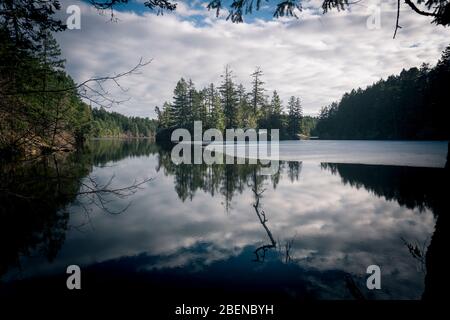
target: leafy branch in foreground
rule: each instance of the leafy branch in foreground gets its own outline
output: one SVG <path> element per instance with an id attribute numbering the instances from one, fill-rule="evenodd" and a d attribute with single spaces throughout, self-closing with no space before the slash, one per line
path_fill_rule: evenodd
<path id="1" fill-rule="evenodd" d="M 244 20 L 244 15 L 251 14 L 261 9 L 262 3 L 273 8 L 273 17 L 278 18 L 286 16 L 298 18 L 295 11 L 302 11 L 302 0 L 278 0 L 274 1 L 266 0 L 209 0 L 205 7 L 209 10 L 215 11 L 217 18 L 222 10 L 226 10 L 228 14 L 226 19 L 236 23 L 242 23 Z M 433 18 L 432 23 L 445 26 L 450 25 L 450 1 L 446 0 L 404 0 L 404 3 L 417 14 Z M 163 14 L 164 11 L 175 11 L 179 0 L 149 0 L 143 4 L 152 10 L 156 10 L 158 14 Z M 350 2 L 347 0 L 323 0 L 321 7 L 324 14 L 331 10 L 343 11 L 355 4 L 364 0 L 357 0 Z M 127 4 L 129 0 L 91 0 L 90 3 L 96 8 L 100 10 L 110 9 L 113 17 L 113 8 L 119 5 Z M 400 4 L 401 0 L 397 0 L 398 4 L 397 15 L 397 21 L 395 29 L 395 35 L 400 27 L 398 22 L 399 20 Z M 425 6 L 426 10 L 422 9 Z"/>

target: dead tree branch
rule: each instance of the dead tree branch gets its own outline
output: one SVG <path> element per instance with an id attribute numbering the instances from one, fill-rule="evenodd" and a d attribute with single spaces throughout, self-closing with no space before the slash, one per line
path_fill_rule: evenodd
<path id="1" fill-rule="evenodd" d="M 116 99 L 111 97 L 109 92 L 106 89 L 104 85 L 109 82 L 111 82 L 123 92 L 127 92 L 129 90 L 121 85 L 119 81 L 121 78 L 133 75 L 139 74 L 139 70 L 152 62 L 152 60 L 144 61 L 142 57 L 141 57 L 138 63 L 131 69 L 111 76 L 103 76 L 90 78 L 72 86 L 56 89 L 28 90 L 8 92 L 1 93 L 4 96 L 29 95 L 51 93 L 61 93 L 73 91 L 76 91 L 81 98 L 83 98 L 93 104 L 104 107 L 110 107 L 114 105 L 120 104 L 129 100 L 129 98 L 121 100 Z"/>
<path id="2" fill-rule="evenodd" d="M 118 214 L 122 213 L 128 209 L 131 204 L 131 201 L 123 208 L 118 211 L 114 211 L 108 208 L 108 204 L 113 200 L 107 198 L 109 196 L 113 196 L 117 198 L 124 199 L 134 194 L 139 190 L 142 189 L 142 186 L 152 180 L 154 178 L 147 178 L 139 182 L 136 180 L 129 186 L 117 188 L 111 188 L 111 185 L 115 177 L 114 174 L 106 183 L 102 184 L 97 181 L 94 177 L 90 176 L 85 181 L 81 182 L 81 188 L 77 195 L 88 198 L 90 203 L 111 214 Z"/>
<path id="3" fill-rule="evenodd" d="M 397 0 L 397 10 L 396 25 L 393 37 L 393 39 L 395 39 L 398 29 L 402 27 L 399 25 L 400 11 L 400 1 L 402 0 Z"/>

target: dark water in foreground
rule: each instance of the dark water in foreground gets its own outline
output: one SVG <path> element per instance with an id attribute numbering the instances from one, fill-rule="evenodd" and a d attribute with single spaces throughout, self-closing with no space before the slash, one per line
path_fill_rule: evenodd
<path id="1" fill-rule="evenodd" d="M 78 264 L 82 271 L 82 291 L 88 292 L 148 290 L 161 291 L 161 299 L 179 294 L 186 301 L 214 293 L 247 301 L 261 298 L 287 300 L 322 299 L 353 299 L 358 292 L 368 299 L 420 299 L 426 288 L 427 260 L 425 254 L 430 245 L 438 216 L 449 211 L 443 187 L 445 173 L 443 168 L 341 163 L 325 163 L 311 157 L 306 161 L 282 161 L 278 172 L 271 176 L 261 176 L 259 165 L 173 165 L 169 154 L 146 141 L 109 141 L 93 141 L 90 151 L 63 159 L 48 159 L 37 165 L 15 168 L 14 175 L 3 173 L 3 188 L 11 191 L 3 194 L 1 236 L 0 293 L 6 295 L 39 292 L 54 294 L 65 292 L 66 266 Z M 88 190 L 129 186 L 146 178 L 154 178 L 141 185 L 136 193 L 91 195 Z M 366 285 L 366 268 L 373 264 L 380 266 L 382 278 L 381 290 L 367 290 Z M 413 256 L 408 245 L 418 249 Z M 419 143 L 416 154 L 424 154 Z M 344 149 L 351 153 L 351 144 Z"/>

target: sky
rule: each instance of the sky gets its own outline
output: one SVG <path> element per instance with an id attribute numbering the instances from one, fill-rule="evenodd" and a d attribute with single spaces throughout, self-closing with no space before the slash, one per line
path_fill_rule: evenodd
<path id="1" fill-rule="evenodd" d="M 114 13 L 116 20 L 111 22 L 110 12 L 99 12 L 83 1 L 62 0 L 63 12 L 67 6 L 75 4 L 81 8 L 81 30 L 66 30 L 56 35 L 66 61 L 67 72 L 78 82 L 97 76 L 112 75 L 129 70 L 137 64 L 141 58 L 150 63 L 131 76 L 120 79 L 121 89 L 113 83 L 105 84 L 106 88 L 113 98 L 127 101 L 110 109 L 130 116 L 155 117 L 154 107 L 172 100 L 174 87 L 180 78 L 191 79 L 199 90 L 212 82 L 219 86 L 224 68 L 227 63 L 233 71 L 235 82 L 241 83 L 250 91 L 251 74 L 257 66 L 263 70 L 266 94 L 270 96 L 275 89 L 284 101 L 284 105 L 292 95 L 301 97 L 304 114 L 317 115 L 322 107 L 339 100 L 344 93 L 359 87 L 363 88 L 392 74 L 398 74 L 403 68 L 418 67 L 424 62 L 434 65 L 440 57 L 442 51 L 450 42 L 450 29 L 432 24 L 429 18 L 417 15 L 406 5 L 402 3 L 400 18 L 401 28 L 393 40 L 396 14 L 395 1 L 361 0 L 345 11 L 333 11 L 323 15 L 320 0 L 304 0 L 302 12 L 297 11 L 298 18 L 272 19 L 272 8 L 265 3 L 257 15 L 244 17 L 245 23 L 235 24 L 226 20 L 227 11 L 223 10 L 218 18 L 206 9 L 206 1 L 180 1 L 175 13 L 157 15 L 142 4 L 145 0 L 133 0 L 131 5 L 119 7 Z"/>

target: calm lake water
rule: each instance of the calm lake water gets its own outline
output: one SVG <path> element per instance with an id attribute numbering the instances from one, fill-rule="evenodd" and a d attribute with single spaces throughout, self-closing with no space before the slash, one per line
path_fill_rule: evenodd
<path id="1" fill-rule="evenodd" d="M 64 188 L 85 191 L 95 183 L 100 187 L 106 185 L 111 188 L 124 187 L 151 177 L 136 193 L 121 197 L 104 193 L 101 199 L 87 194 L 63 199 L 46 199 L 48 207 L 43 219 L 9 218 L 7 235 L 2 235 L 7 254 L 2 257 L 0 290 L 3 294 L 37 292 L 44 286 L 51 293 L 65 291 L 66 266 L 74 264 L 81 266 L 83 289 L 87 291 L 148 289 L 171 290 L 169 294 L 190 292 L 186 300 L 208 295 L 213 291 L 229 297 L 274 297 L 285 300 L 324 299 L 354 299 L 358 293 L 369 299 L 420 299 L 425 289 L 426 264 L 425 253 L 430 245 L 438 215 L 449 208 L 439 182 L 443 177 L 447 142 L 387 142 L 311 141 L 281 142 L 280 152 L 282 160 L 278 173 L 271 176 L 260 176 L 260 165 L 173 165 L 169 153 L 144 140 L 127 141 L 105 140 L 92 142 L 90 150 L 71 159 L 75 166 L 67 170 L 74 177 L 82 177 L 82 184 L 65 182 Z M 374 264 L 381 267 L 382 290 L 368 290 L 366 286 L 366 267 Z M 13 214 L 19 207 L 13 203 L 3 211 L 4 215 Z M 407 245 L 418 246 L 419 256 L 412 255 Z"/>

